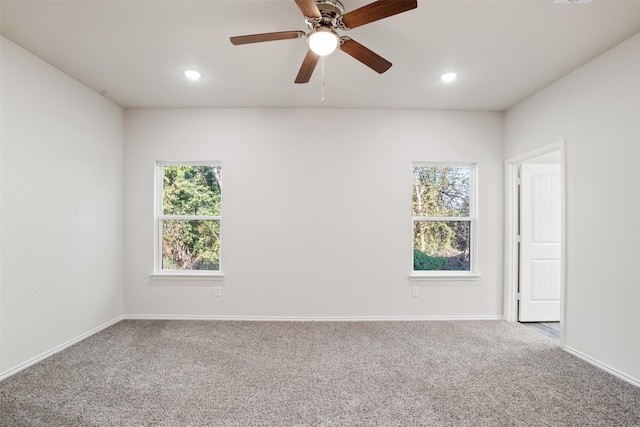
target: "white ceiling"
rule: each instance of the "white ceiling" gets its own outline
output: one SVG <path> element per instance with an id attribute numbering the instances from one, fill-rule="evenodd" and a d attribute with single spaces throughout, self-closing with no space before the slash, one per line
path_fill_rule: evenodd
<path id="1" fill-rule="evenodd" d="M 640 0 L 617 1 L 595 0 L 589 4 L 553 4 L 552 0 L 454 1 L 419 0 L 417 9 L 341 33 L 349 36 L 392 62 L 394 66 L 384 74 L 379 75 L 339 50 L 325 60 L 325 101 L 321 102 L 321 63 L 308 84 L 296 86 L 293 82 L 307 50 L 305 40 L 290 40 L 235 46 L 229 42 L 229 36 L 288 30 L 306 30 L 303 17 L 293 0 L 161 0 L 115 1 L 1 0 L 1 33 L 6 37 L 125 108 L 152 107 L 268 107 L 399 108 L 503 111 L 634 34 L 640 30 Z M 187 81 L 181 74 L 188 67 L 200 70 L 204 77 L 198 82 Z M 451 70 L 458 72 L 460 77 L 452 85 L 439 82 L 439 74 Z M 372 1 L 343 0 L 346 10 L 350 11 Z"/>

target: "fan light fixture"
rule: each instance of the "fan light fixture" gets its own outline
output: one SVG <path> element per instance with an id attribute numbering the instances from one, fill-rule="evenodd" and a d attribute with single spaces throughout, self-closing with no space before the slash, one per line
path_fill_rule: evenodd
<path id="1" fill-rule="evenodd" d="M 418 0 L 376 0 L 364 6 L 346 13 L 341 0 L 295 0 L 296 5 L 302 14 L 309 32 L 297 30 L 289 31 L 281 31 L 230 37 L 230 42 L 234 45 L 241 45 L 282 40 L 305 39 L 308 44 L 303 62 L 295 79 L 296 84 L 308 83 L 321 57 L 331 54 L 334 50 L 338 49 L 355 59 L 379 74 L 386 72 L 393 64 L 349 37 L 340 37 L 338 32 L 345 31 L 418 8 Z"/>
<path id="2" fill-rule="evenodd" d="M 185 76 L 186 77 L 191 80 L 197 80 L 201 78 L 202 74 L 199 72 L 195 70 L 187 70 L 183 72 Z"/>
<path id="3" fill-rule="evenodd" d="M 453 72 L 449 72 L 442 74 L 440 77 L 441 80 L 447 83 L 454 81 L 457 77 L 457 73 Z"/>
<path id="4" fill-rule="evenodd" d="M 308 36 L 308 40 L 309 48 L 316 54 L 320 56 L 326 56 L 334 52 L 338 46 L 339 42 L 339 37 L 331 28 L 325 27 L 319 27 L 311 32 Z"/>

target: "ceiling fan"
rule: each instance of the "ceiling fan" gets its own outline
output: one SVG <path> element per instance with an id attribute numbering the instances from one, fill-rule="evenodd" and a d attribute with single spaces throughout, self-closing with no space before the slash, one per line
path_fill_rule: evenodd
<path id="1" fill-rule="evenodd" d="M 392 66 L 390 62 L 349 37 L 338 35 L 337 30 L 349 30 L 388 17 L 417 8 L 417 0 L 379 0 L 347 13 L 340 0 L 294 0 L 304 17 L 310 31 L 306 33 L 302 31 L 285 31 L 230 37 L 231 44 L 238 45 L 280 40 L 306 38 L 309 44 L 309 48 L 294 83 L 308 83 L 320 57 L 332 53 L 336 48 L 341 50 L 377 72 L 382 74 Z"/>

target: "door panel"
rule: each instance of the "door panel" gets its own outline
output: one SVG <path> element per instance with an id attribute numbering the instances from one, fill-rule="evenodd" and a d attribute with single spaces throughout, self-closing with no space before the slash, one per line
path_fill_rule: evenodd
<path id="1" fill-rule="evenodd" d="M 521 240 L 520 251 L 520 290 L 519 321 L 527 322 L 550 321 L 560 321 L 561 266 L 561 187 L 560 164 L 523 164 L 521 170 L 520 225 Z"/>

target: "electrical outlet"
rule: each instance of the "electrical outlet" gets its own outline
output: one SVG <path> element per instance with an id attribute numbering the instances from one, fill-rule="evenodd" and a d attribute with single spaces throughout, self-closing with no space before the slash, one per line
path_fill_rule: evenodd
<path id="1" fill-rule="evenodd" d="M 419 295 L 419 287 L 413 287 L 412 290 L 412 296 L 414 297 L 418 297 Z"/>
<path id="2" fill-rule="evenodd" d="M 222 295 L 222 290 L 221 286 L 215 286 L 214 289 L 214 296 L 219 297 Z"/>

